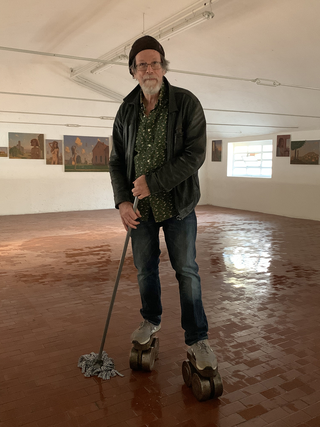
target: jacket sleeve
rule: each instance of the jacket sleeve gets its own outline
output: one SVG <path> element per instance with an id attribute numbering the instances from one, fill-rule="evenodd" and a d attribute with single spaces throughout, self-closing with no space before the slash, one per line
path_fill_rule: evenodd
<path id="1" fill-rule="evenodd" d="M 180 103 L 180 108 L 177 114 L 177 118 L 175 126 L 172 132 L 168 131 L 168 143 L 167 141 L 168 150 L 172 150 L 170 158 L 162 167 L 146 176 L 146 180 L 151 194 L 163 191 L 169 192 L 175 187 L 196 173 L 205 160 L 206 150 L 206 122 L 202 106 L 196 97 L 190 93 L 185 93 Z"/>
<path id="2" fill-rule="evenodd" d="M 127 178 L 126 155 L 126 148 L 124 131 L 123 120 L 123 114 L 121 106 L 115 118 L 113 129 L 113 144 L 109 163 L 109 167 L 114 196 L 115 206 L 118 209 L 119 204 L 126 201 L 133 201 L 130 185 Z"/>

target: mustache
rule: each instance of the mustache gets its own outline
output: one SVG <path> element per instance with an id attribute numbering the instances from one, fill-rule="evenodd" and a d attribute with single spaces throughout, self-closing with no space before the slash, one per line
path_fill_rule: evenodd
<path id="1" fill-rule="evenodd" d="M 152 80 L 156 79 L 155 78 L 154 76 L 147 76 L 143 78 L 143 81 Z"/>

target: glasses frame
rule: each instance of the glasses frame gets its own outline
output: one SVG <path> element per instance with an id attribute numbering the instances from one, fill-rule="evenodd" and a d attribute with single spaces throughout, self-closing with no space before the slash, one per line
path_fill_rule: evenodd
<path id="1" fill-rule="evenodd" d="M 153 70 L 158 70 L 162 68 L 162 62 L 158 61 L 153 61 L 150 63 L 143 62 L 135 65 L 135 67 L 137 71 L 147 71 L 147 70 L 150 65 Z"/>

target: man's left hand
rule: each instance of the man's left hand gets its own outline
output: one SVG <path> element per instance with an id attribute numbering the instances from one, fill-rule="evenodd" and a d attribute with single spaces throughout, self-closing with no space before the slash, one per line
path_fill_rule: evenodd
<path id="1" fill-rule="evenodd" d="M 142 175 L 136 179 L 133 183 L 134 187 L 132 190 L 133 195 L 134 197 L 138 197 L 138 199 L 142 199 L 149 196 L 150 195 L 150 191 L 148 185 L 147 186 L 145 175 Z"/>

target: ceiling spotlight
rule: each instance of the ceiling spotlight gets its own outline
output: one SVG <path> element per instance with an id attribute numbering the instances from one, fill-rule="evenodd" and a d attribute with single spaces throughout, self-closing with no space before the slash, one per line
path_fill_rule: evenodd
<path id="1" fill-rule="evenodd" d="M 206 11 L 201 14 L 207 19 L 211 19 L 215 16 L 214 15 L 212 12 Z"/>

